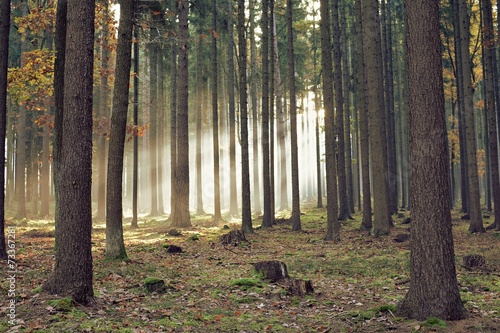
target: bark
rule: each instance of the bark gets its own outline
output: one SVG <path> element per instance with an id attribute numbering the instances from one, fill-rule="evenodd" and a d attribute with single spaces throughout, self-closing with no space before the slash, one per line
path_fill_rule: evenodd
<path id="1" fill-rule="evenodd" d="M 323 90 L 323 104 L 325 111 L 325 140 L 326 174 L 326 180 L 327 186 L 326 190 L 327 204 L 327 230 L 324 238 L 328 241 L 340 241 L 340 224 L 338 220 L 338 213 L 336 167 L 335 148 L 334 121 L 333 98 L 332 64 L 330 32 L 330 17 L 328 0 L 321 0 L 320 4 L 321 18 L 320 26 L 321 34 L 321 55 Z"/>
<path id="2" fill-rule="evenodd" d="M 344 107 L 343 77 L 342 72 L 341 38 L 339 19 L 339 0 L 333 0 L 332 13 L 333 47 L 334 75 L 335 105 L 335 109 L 337 117 L 337 127 L 336 131 L 338 138 L 337 156 L 338 170 L 339 211 L 339 220 L 346 220 L 349 215 L 349 211 L 347 197 L 347 185 L 345 155 L 345 142 L 344 119 L 345 114 Z"/>
<path id="3" fill-rule="evenodd" d="M 214 221 L 217 222 L 222 219 L 221 215 L 220 180 L 220 169 L 219 146 L 219 132 L 218 87 L 218 69 L 217 46 L 217 38 L 216 34 L 217 30 L 217 0 L 212 0 L 212 110 L 213 122 L 212 126 L 213 140 L 214 174 Z"/>
<path id="4" fill-rule="evenodd" d="M 93 301 L 92 274 L 91 234 L 92 222 L 91 199 L 92 149 L 92 106 L 94 26 L 95 6 L 94 1 L 68 0 L 67 15 L 67 34 L 65 58 L 64 85 L 64 117 L 61 122 L 64 133 L 57 133 L 61 140 L 58 174 L 59 209 L 58 214 L 59 220 L 56 225 L 56 232 L 57 246 L 54 271 L 44 285 L 44 289 L 54 294 L 71 296 L 76 302 L 86 305 Z"/>
<path id="5" fill-rule="evenodd" d="M 8 52 L 10 23 L 10 0 L 4 0 L 0 2 L 0 156 L 5 156 L 5 145 L 7 122 L 7 84 L 8 62 Z M 0 259 L 7 259 L 8 257 L 6 249 L 5 228 L 5 160 L 3 157 L 0 161 Z"/>
<path id="6" fill-rule="evenodd" d="M 196 168 L 196 209 L 197 215 L 204 215 L 203 204 L 203 187 L 202 164 L 202 113 L 203 91 L 203 56 L 202 52 L 203 46 L 203 39 L 200 39 L 197 43 L 196 77 L 196 143 L 196 154 L 195 158 Z M 202 24 L 199 23 L 198 35 L 202 35 Z"/>
<path id="7" fill-rule="evenodd" d="M 294 39 L 293 18 L 293 0 L 287 0 L 287 24 L 288 40 L 289 73 L 290 110 L 290 131 L 292 178 L 292 214 L 291 218 L 292 222 L 292 230 L 297 231 L 301 230 L 300 209 L 299 177 L 298 154 L 297 129 L 297 111 L 296 94 L 295 71 Z"/>
<path id="8" fill-rule="evenodd" d="M 275 55 L 273 51 L 274 37 L 274 33 L 273 31 L 275 22 L 274 17 L 274 0 L 269 0 L 270 13 L 269 16 L 269 26 L 268 31 L 270 40 L 269 45 L 270 58 L 269 61 L 269 102 L 269 143 L 270 147 L 269 154 L 270 166 L 269 170 L 270 178 L 270 193 L 271 213 L 272 223 L 275 224 L 275 152 L 275 113 L 274 103 L 275 89 L 275 82 L 274 78 L 275 72 Z"/>
<path id="9" fill-rule="evenodd" d="M 174 227 L 191 227 L 189 208 L 189 139 L 188 116 L 188 18 L 189 4 L 187 0 L 181 0 L 178 4 L 179 30 L 178 65 L 177 96 L 177 127 L 176 131 L 177 139 L 177 160 L 176 173 L 177 185 L 176 189 L 175 214 L 171 225 Z"/>
<path id="10" fill-rule="evenodd" d="M 173 222 L 176 218 L 175 212 L 177 199 L 177 186 L 178 180 L 176 176 L 177 170 L 177 52 L 177 45 L 173 40 L 171 47 L 172 47 L 171 54 L 171 90 L 170 117 L 170 155 L 171 173 L 170 177 L 171 181 L 171 211 L 169 219 Z"/>
<path id="11" fill-rule="evenodd" d="M 261 21 L 262 31 L 262 42 L 261 46 L 262 52 L 262 138 L 262 154 L 263 188 L 264 207 L 262 228 L 270 227 L 274 224 L 272 210 L 271 188 L 270 167 L 271 160 L 270 160 L 269 127 L 269 22 L 269 5 L 268 0 L 262 0 L 262 17 Z"/>
<path id="12" fill-rule="evenodd" d="M 152 12 L 153 17 L 152 22 L 154 26 L 150 28 L 149 58 L 150 62 L 150 69 L 149 73 L 150 78 L 149 82 L 150 96 L 149 98 L 150 102 L 150 123 L 148 139 L 149 143 L 149 154 L 150 158 L 149 163 L 150 180 L 151 202 L 151 207 L 150 216 L 159 216 L 158 203 L 158 177 L 157 144 L 158 108 L 158 59 L 160 54 L 159 50 L 158 15 Z"/>
<path id="13" fill-rule="evenodd" d="M 134 9 L 135 0 L 121 0 L 120 5 L 120 16 L 118 32 L 118 41 L 116 53 L 115 78 L 113 97 L 113 104 L 109 145 L 107 183 L 106 214 L 106 258 L 113 260 L 127 259 L 123 236 L 123 225 L 122 221 L 123 211 L 123 204 L 122 200 L 123 192 L 122 186 L 123 182 L 123 162 L 125 143 L 129 97 L 129 92 L 131 61 L 131 52 Z"/>
<path id="14" fill-rule="evenodd" d="M 398 312 L 402 315 L 419 320 L 424 320 L 429 317 L 437 317 L 446 320 L 456 320 L 465 318 L 466 312 L 461 301 L 456 277 L 453 240 L 449 200 L 449 174 L 447 148 L 447 136 L 442 75 L 441 42 L 439 32 L 439 6 L 437 2 L 428 0 L 418 2 L 406 0 L 405 7 L 407 67 L 409 83 L 410 133 L 411 181 L 411 217 L 412 221 L 410 267 L 410 287 L 407 295 L 399 305 Z"/>
<path id="15" fill-rule="evenodd" d="M 364 49 L 363 40 L 362 36 L 364 27 L 362 19 L 361 0 L 356 0 L 357 34 L 357 44 L 358 52 L 357 56 L 358 64 L 358 74 L 357 78 L 358 82 L 359 108 L 360 146 L 361 164 L 361 179 L 363 190 L 363 212 L 362 216 L 361 230 L 371 230 L 373 226 L 372 221 L 371 191 L 370 176 L 369 138 L 368 121 L 368 112 L 366 100 L 366 79 Z"/>
<path id="16" fill-rule="evenodd" d="M 363 23 L 367 24 L 363 26 L 363 39 L 365 50 L 365 55 L 367 86 L 366 89 L 369 114 L 370 155 L 373 180 L 373 196 L 374 210 L 373 233 L 376 237 L 381 235 L 388 234 L 390 230 L 390 218 L 388 206 L 387 143 L 385 133 L 385 110 L 384 103 L 382 63 L 381 52 L 380 20 L 377 0 L 362 0 Z"/>
<path id="17" fill-rule="evenodd" d="M 134 30 L 134 38 L 135 42 L 133 44 L 134 60 L 133 58 L 134 72 L 133 86 L 134 92 L 133 121 L 134 126 L 138 126 L 139 98 L 139 38 L 138 33 L 139 27 L 137 23 L 137 9 L 134 14 L 135 21 Z M 133 139 L 133 158 L 132 201 L 132 215 L 131 228 L 138 228 L 138 163 L 138 142 L 139 138 L 136 134 Z"/>
<path id="18" fill-rule="evenodd" d="M 496 115 L 495 86 L 494 80 L 496 76 L 494 65 L 493 65 L 496 60 L 495 49 L 494 50 L 495 42 L 491 0 L 482 0 L 482 7 L 484 24 L 483 33 L 484 61 L 484 65 L 485 69 L 484 73 L 486 84 L 486 102 L 487 122 L 489 137 L 491 180 L 494 211 L 494 220 L 493 224 L 500 230 L 500 184 L 498 158 L 497 123 Z"/>
<path id="19" fill-rule="evenodd" d="M 467 150 L 468 174 L 469 185 L 468 191 L 470 222 L 469 232 L 484 232 L 480 203 L 478 172 L 476 152 L 476 137 L 474 113 L 473 98 L 474 91 L 472 85 L 472 68 L 471 57 L 469 51 L 469 18 L 467 12 L 467 0 L 459 0 L 459 11 L 460 33 L 462 61 L 464 98 L 465 128 Z"/>
<path id="20" fill-rule="evenodd" d="M 241 182 L 242 202 L 242 231 L 245 233 L 253 233 L 252 219 L 251 214 L 251 200 L 250 187 L 249 164 L 248 125 L 247 96 L 247 90 L 246 92 L 247 80 L 246 74 L 247 70 L 247 48 L 245 34 L 245 4 L 244 0 L 238 0 L 238 28 L 239 64 L 239 86 L 240 108 L 240 120 L 241 142 L 242 184 Z"/>

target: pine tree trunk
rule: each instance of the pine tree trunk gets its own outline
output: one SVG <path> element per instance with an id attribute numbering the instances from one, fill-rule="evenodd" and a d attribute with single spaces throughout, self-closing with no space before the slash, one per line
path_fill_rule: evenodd
<path id="1" fill-rule="evenodd" d="M 151 8 L 152 16 L 153 14 L 152 21 L 153 27 L 150 28 L 149 56 L 150 64 L 149 77 L 150 75 L 149 85 L 150 95 L 149 99 L 150 109 L 150 120 L 148 133 L 149 147 L 149 167 L 150 177 L 151 207 L 150 216 L 159 216 L 158 203 L 158 181 L 157 140 L 158 106 L 158 70 L 159 44 L 158 21 L 157 15 Z"/>
<path id="2" fill-rule="evenodd" d="M 249 154 L 248 131 L 247 91 L 246 89 L 247 83 L 246 70 L 247 72 L 247 51 L 245 25 L 245 0 L 238 0 L 238 32 L 239 66 L 239 87 L 240 109 L 241 152 L 242 174 L 241 193 L 242 191 L 242 231 L 245 233 L 253 233 L 251 210 L 250 177 L 249 172 Z"/>
<path id="3" fill-rule="evenodd" d="M 320 23 L 321 39 L 321 55 L 323 90 L 323 103 L 325 110 L 325 146 L 326 168 L 326 175 L 327 219 L 327 230 L 324 239 L 328 241 L 340 241 L 340 224 L 338 220 L 338 206 L 336 168 L 334 122 L 333 98 L 332 65 L 331 49 L 330 30 L 330 17 L 329 4 L 328 0 L 321 0 L 320 5 L 321 19 Z"/>
<path id="4" fill-rule="evenodd" d="M 197 43 L 196 76 L 196 97 L 195 101 L 196 115 L 196 152 L 195 156 L 196 174 L 196 211 L 197 215 L 204 215 L 203 204 L 203 187 L 202 164 L 202 111 L 203 89 L 203 56 L 202 52 L 203 46 L 203 39 L 200 39 Z M 202 25 L 199 23 L 198 31 L 198 35 L 202 35 Z"/>
<path id="5" fill-rule="evenodd" d="M 91 234 L 92 222 L 91 199 L 92 149 L 92 104 L 94 28 L 95 1 L 69 0 L 67 8 L 67 34 L 64 73 L 64 117 L 61 124 L 64 132 L 58 134 L 61 144 L 59 154 L 58 180 L 55 184 L 58 188 L 58 205 L 56 232 L 57 246 L 54 271 L 42 288 L 52 294 L 69 295 L 77 302 L 86 305 L 93 301 L 92 274 Z"/>
<path id="6" fill-rule="evenodd" d="M 220 177 L 219 138 L 219 119 L 218 112 L 219 114 L 218 105 L 218 70 L 217 47 L 217 4 L 217 0 L 212 0 L 212 111 L 213 121 L 212 125 L 213 139 L 214 174 L 214 221 L 217 222 L 222 219 L 221 214 L 220 182 Z"/>
<path id="7" fill-rule="evenodd" d="M 411 217 L 412 221 L 410 267 L 410 288 L 404 300 L 399 304 L 398 313 L 407 317 L 422 320 L 432 316 L 447 320 L 464 319 L 466 312 L 461 301 L 456 277 L 453 240 L 449 200 L 447 137 L 441 61 L 441 42 L 439 32 L 439 6 L 437 2 L 430 0 L 418 2 L 407 0 L 405 4 L 405 12 L 409 89 L 410 125 L 411 191 Z"/>

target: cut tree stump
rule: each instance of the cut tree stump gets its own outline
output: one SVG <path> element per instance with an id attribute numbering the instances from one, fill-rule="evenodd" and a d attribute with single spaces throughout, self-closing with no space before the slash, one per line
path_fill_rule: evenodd
<path id="1" fill-rule="evenodd" d="M 293 279 L 289 279 L 288 293 L 295 296 L 304 296 L 308 294 L 314 294 L 314 290 L 311 281 L 307 280 Z"/>
<path id="2" fill-rule="evenodd" d="M 258 262 L 253 265 L 256 271 L 262 274 L 264 278 L 270 280 L 271 282 L 275 282 L 289 277 L 287 270 L 286 263 L 279 261 L 261 261 L 263 262 Z"/>
<path id="3" fill-rule="evenodd" d="M 470 254 L 472 255 L 467 255 L 463 257 L 463 265 L 466 269 L 471 270 L 475 269 L 476 268 L 480 268 L 484 267 L 486 263 L 485 258 L 484 256 L 476 254 Z"/>
<path id="4" fill-rule="evenodd" d="M 248 242 L 244 234 L 241 230 L 233 230 L 228 233 L 221 236 L 220 239 L 220 243 L 223 245 L 231 245 L 236 246 L 241 242 Z"/>

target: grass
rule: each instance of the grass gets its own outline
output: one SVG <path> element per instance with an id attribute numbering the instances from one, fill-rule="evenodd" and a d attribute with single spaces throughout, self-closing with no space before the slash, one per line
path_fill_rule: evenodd
<path id="1" fill-rule="evenodd" d="M 353 221 L 342 222 L 341 243 L 329 243 L 322 240 L 326 227 L 326 213 L 325 209 L 307 208 L 302 216 L 303 232 L 293 232 L 286 222 L 247 236 L 248 242 L 244 246 L 224 247 L 218 244 L 218 238 L 230 228 L 237 228 L 238 224 L 226 221 L 216 226 L 209 215 L 193 217 L 193 228 L 181 230 L 181 236 L 168 236 L 169 227 L 166 216 L 140 221 L 138 230 L 124 227 L 127 251 L 130 261 L 106 261 L 104 255 L 104 224 L 95 222 L 93 234 L 94 281 L 95 304 L 87 308 L 68 299 L 46 294 L 40 287 L 49 275 L 53 264 L 53 222 L 46 220 L 26 220 L 16 227 L 16 244 L 20 272 L 16 281 L 17 319 L 21 319 L 17 328 L 19 332 L 314 332 L 429 332 L 433 331 L 492 332 L 499 326 L 500 290 L 498 249 L 500 244 L 499 232 L 474 235 L 467 232 L 468 225 L 454 216 L 454 230 L 458 279 L 462 298 L 470 315 L 468 319 L 456 322 L 444 322 L 437 318 L 429 318 L 423 322 L 395 317 L 396 306 L 408 291 L 409 265 L 409 243 L 393 243 L 391 236 L 375 238 L 358 230 L 361 217 L 355 213 Z M 283 285 L 269 283 L 256 275 L 252 264 L 263 260 L 279 260 L 285 262 L 291 277 L 312 281 L 316 293 L 303 297 L 289 295 Z M 485 255 L 490 272 L 467 271 L 460 265 L 463 256 L 473 253 Z M 165 293 L 147 293 L 143 284 L 151 277 L 165 281 Z M 165 252 L 164 243 L 182 246 L 183 253 L 172 255 Z M 1 273 L 5 276 L 0 283 L 0 292 L 7 294 L 8 288 L 6 268 L 2 268 Z M 407 231 L 408 225 L 400 225 L 402 218 L 395 218 L 396 224 L 392 234 Z M 0 320 L 0 332 L 11 328 L 4 314 Z M 286 219 L 290 213 L 284 212 L 281 217 Z M 5 313 L 5 302 L 0 309 Z"/>

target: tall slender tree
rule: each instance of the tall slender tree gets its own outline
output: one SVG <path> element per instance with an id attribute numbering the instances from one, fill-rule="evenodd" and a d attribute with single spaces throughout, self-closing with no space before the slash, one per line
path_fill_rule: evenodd
<path id="1" fill-rule="evenodd" d="M 321 55 L 323 90 L 323 104 L 325 111 L 325 137 L 326 179 L 327 187 L 326 191 L 327 201 L 327 231 L 325 236 L 325 240 L 332 241 L 340 241 L 340 224 L 338 220 L 338 206 L 336 168 L 334 122 L 333 97 L 333 84 L 332 75 L 333 73 L 331 51 L 330 28 L 330 13 L 328 0 L 321 0 L 320 4 L 321 20 L 320 24 L 321 36 Z"/>
<path id="2" fill-rule="evenodd" d="M 287 26 L 289 67 L 288 70 L 290 90 L 289 92 L 290 98 L 290 131 L 291 153 L 292 185 L 292 214 L 291 218 L 292 222 L 292 230 L 297 231 L 301 230 L 300 209 L 299 176 L 298 153 L 297 130 L 297 112 L 296 93 L 295 70 L 294 34 L 293 21 L 293 0 L 287 0 Z"/>
<path id="3" fill-rule="evenodd" d="M 115 78 L 109 147 L 107 181 L 106 214 L 106 258 L 114 260 L 127 258 L 123 237 L 123 224 L 122 220 L 123 212 L 123 201 L 122 203 L 123 191 L 122 187 L 123 181 L 123 160 L 125 147 L 125 143 L 129 97 L 129 89 L 130 79 L 132 35 L 135 0 L 120 0 L 120 15 L 118 33 L 118 41 L 116 53 Z"/>
<path id="4" fill-rule="evenodd" d="M 138 127 L 139 98 L 139 43 L 138 6 L 138 0 L 135 0 L 134 25 L 133 62 L 134 67 L 133 88 L 134 93 L 133 116 L 133 125 Z M 138 228 L 138 177 L 139 165 L 138 152 L 139 148 L 138 144 L 139 138 L 136 134 L 133 139 L 133 172 L 132 183 L 132 215 L 131 228 Z"/>
<path id="5" fill-rule="evenodd" d="M 0 156 L 5 156 L 5 142 L 7 123 L 7 81 L 8 59 L 9 32 L 10 30 L 10 0 L 4 0 L 0 2 Z M 5 160 L 3 157 L 0 161 L 0 259 L 7 259 L 5 232 Z"/>
<path id="6" fill-rule="evenodd" d="M 406 43 L 410 118 L 411 189 L 411 208 L 412 228 L 410 264 L 410 288 L 407 295 L 399 305 L 398 312 L 403 315 L 420 320 L 433 316 L 448 320 L 464 319 L 466 312 L 461 301 L 456 277 L 453 240 L 449 200 L 449 194 L 447 146 L 447 135 L 443 88 L 441 46 L 438 3 L 431 0 L 412 1 L 405 0 Z"/>
<path id="7" fill-rule="evenodd" d="M 218 68 L 217 45 L 218 34 L 217 25 L 217 0 L 212 0 L 212 75 L 212 116 L 213 146 L 214 168 L 214 221 L 217 222 L 221 220 L 221 205 L 220 182 L 219 134 L 218 85 Z"/>
<path id="8" fill-rule="evenodd" d="M 56 224 L 56 232 L 57 246 L 54 271 L 42 288 L 53 294 L 70 295 L 76 302 L 86 305 L 93 301 L 91 237 L 92 220 L 91 201 L 92 145 L 92 105 L 94 28 L 95 2 L 91 0 L 69 0 L 67 8 L 67 32 L 64 73 L 64 116 L 62 120 L 62 133 L 58 133 L 60 141 L 58 176 L 58 220 Z"/>
<path id="9" fill-rule="evenodd" d="M 177 142 L 177 162 L 175 175 L 177 184 L 176 189 L 176 196 L 174 212 L 175 219 L 172 220 L 172 226 L 181 227 L 191 227 L 189 208 L 189 142 L 188 119 L 188 58 L 188 22 L 189 2 L 185 0 L 178 1 L 178 22 L 179 26 L 178 39 L 179 46 L 178 49 L 178 69 L 177 92 L 177 115 L 176 120 L 177 124 L 176 128 Z"/>
<path id="10" fill-rule="evenodd" d="M 157 142 L 157 131 L 159 115 L 158 100 L 158 60 L 160 56 L 159 43 L 159 13 L 161 12 L 157 6 L 151 7 L 152 22 L 153 26 L 150 27 L 149 54 L 149 64 L 150 68 L 149 73 L 149 94 L 150 101 L 149 106 L 150 126 L 148 136 L 150 162 L 149 162 L 151 201 L 151 208 L 150 215 L 155 216 L 159 215 L 158 202 L 158 165 Z"/>
<path id="11" fill-rule="evenodd" d="M 463 75 L 462 79 L 464 95 L 465 131 L 466 139 L 468 170 L 468 193 L 470 222 L 469 231 L 474 232 L 484 232 L 480 203 L 480 198 L 478 172 L 476 150 L 476 137 L 473 98 L 474 91 L 472 85 L 472 63 L 469 49 L 470 41 L 469 29 L 470 23 L 468 12 L 467 0 L 459 0 L 460 40 L 460 49 L 462 57 L 462 65 Z"/>
<path id="12" fill-rule="evenodd" d="M 239 87 L 240 109 L 241 152 L 242 176 L 241 190 L 242 194 L 242 229 L 244 233 L 253 233 L 251 210 L 250 177 L 249 172 L 249 155 L 248 132 L 247 89 L 247 72 L 247 51 L 245 25 L 245 0 L 238 0 L 238 36 L 239 56 L 238 60 L 239 68 Z"/>
<path id="13" fill-rule="evenodd" d="M 369 115 L 370 155 L 373 180 L 373 196 L 374 210 L 373 233 L 376 236 L 388 234 L 390 230 L 390 217 L 388 209 L 387 154 L 387 148 L 385 130 L 385 114 L 383 86 L 383 79 L 381 47 L 380 22 L 378 0 L 362 0 L 363 26 L 363 42 L 364 46 L 367 84 L 366 89 Z"/>

